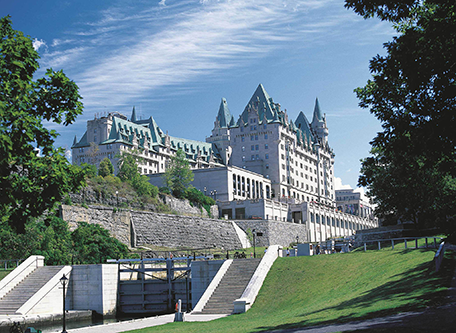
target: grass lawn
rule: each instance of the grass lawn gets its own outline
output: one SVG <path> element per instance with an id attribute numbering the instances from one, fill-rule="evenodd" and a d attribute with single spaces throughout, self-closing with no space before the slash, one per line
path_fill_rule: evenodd
<path id="1" fill-rule="evenodd" d="M 451 282 L 455 265 L 455 256 L 453 252 L 447 252 L 441 271 L 435 274 L 432 261 L 435 250 L 417 249 L 419 250 L 384 249 L 380 251 L 359 251 L 346 254 L 323 255 L 311 257 L 298 257 L 278 258 L 268 275 L 262 288 L 252 308 L 246 314 L 236 315 L 209 322 L 191 323 L 175 323 L 133 331 L 142 333 L 155 332 L 256 332 L 350 321 L 384 316 L 404 311 L 415 310 L 440 303 Z"/>
<path id="2" fill-rule="evenodd" d="M 1 280 L 13 270 L 0 270 L 0 280 Z"/>

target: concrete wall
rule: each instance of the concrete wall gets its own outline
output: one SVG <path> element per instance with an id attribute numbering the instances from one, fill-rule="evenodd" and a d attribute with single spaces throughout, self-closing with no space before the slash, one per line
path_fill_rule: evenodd
<path id="1" fill-rule="evenodd" d="M 256 246 L 261 246 L 280 245 L 286 247 L 288 247 L 291 242 L 296 242 L 296 236 L 299 236 L 299 242 L 307 242 L 307 232 L 306 225 L 288 222 L 257 220 L 236 220 L 235 223 L 246 232 L 248 229 L 263 233 L 263 236 L 256 236 Z"/>
<path id="2" fill-rule="evenodd" d="M 199 300 L 222 265 L 225 260 L 213 260 L 209 261 L 196 261 L 192 262 L 191 283 L 192 281 L 192 307 L 195 307 Z"/>
<path id="3" fill-rule="evenodd" d="M 38 267 L 44 266 L 44 256 L 31 256 L 28 258 L 15 269 L 4 278 L 0 282 L 0 299 L 4 296 L 14 288 L 18 284 L 28 275 L 34 270 Z"/>
<path id="4" fill-rule="evenodd" d="M 93 310 L 102 315 L 114 315 L 116 311 L 117 300 L 118 276 L 118 266 L 111 264 L 100 264 L 98 265 L 79 265 L 73 266 L 71 277 L 70 300 L 70 308 L 74 310 Z"/>

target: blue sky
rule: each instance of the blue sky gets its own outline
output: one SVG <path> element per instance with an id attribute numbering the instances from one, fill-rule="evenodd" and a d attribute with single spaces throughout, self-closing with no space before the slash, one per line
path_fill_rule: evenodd
<path id="1" fill-rule="evenodd" d="M 58 1 L 0 0 L 0 16 L 11 15 L 14 28 L 32 37 L 41 56 L 39 76 L 43 75 L 46 68 L 61 69 L 79 85 L 84 105 L 84 112 L 73 125 L 67 127 L 51 124 L 61 135 L 56 144 L 69 149 L 76 134 L 80 138 L 85 130 L 86 122 L 97 114 L 118 111 L 129 116 L 134 105 L 141 118 L 153 116 L 159 126 L 173 136 L 204 141 L 211 133 L 221 98 L 226 97 L 231 112 L 237 120 L 259 83 L 263 84 L 269 95 L 285 109 L 292 120 L 302 110 L 311 121 L 316 96 L 326 117 L 330 132 L 329 141 L 336 155 L 335 174 L 344 184 L 356 187 L 361 159 L 369 155 L 369 142 L 381 128 L 380 123 L 366 110 L 360 109 L 353 89 L 364 85 L 370 77 L 368 67 L 370 59 L 378 54 L 384 54 L 383 43 L 391 40 L 394 32 L 388 23 L 381 22 L 376 19 L 365 20 L 343 7 L 343 0 L 256 0 L 132 1 Z"/>

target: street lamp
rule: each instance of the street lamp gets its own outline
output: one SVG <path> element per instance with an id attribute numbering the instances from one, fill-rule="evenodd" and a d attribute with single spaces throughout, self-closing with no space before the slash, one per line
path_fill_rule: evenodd
<path id="1" fill-rule="evenodd" d="M 254 254 L 254 258 L 256 258 L 256 253 L 255 248 L 256 250 L 255 243 L 256 243 L 255 240 L 256 231 L 254 228 L 252 231 L 253 236 L 253 240 Z"/>
<path id="2" fill-rule="evenodd" d="M 116 206 L 118 207 L 119 206 L 118 199 L 118 192 L 116 189 Z"/>
<path id="3" fill-rule="evenodd" d="M 214 190 L 214 200 L 217 201 L 216 197 L 217 193 L 217 190 Z"/>
<path id="4" fill-rule="evenodd" d="M 61 285 L 62 283 L 63 289 L 63 317 L 62 322 L 63 328 L 62 333 L 67 333 L 66 328 L 65 308 L 65 301 L 66 297 L 65 290 L 66 285 L 68 282 L 68 278 L 67 278 L 64 273 L 61 279 L 60 280 Z"/>
<path id="5" fill-rule="evenodd" d="M 297 234 L 296 239 L 297 246 L 299 243 L 299 237 Z"/>
<path id="6" fill-rule="evenodd" d="M 204 195 L 206 196 L 207 189 L 205 185 L 204 190 Z"/>

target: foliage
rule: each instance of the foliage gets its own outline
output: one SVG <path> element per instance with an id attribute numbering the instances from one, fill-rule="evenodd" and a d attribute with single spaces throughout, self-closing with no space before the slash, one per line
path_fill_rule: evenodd
<path id="1" fill-rule="evenodd" d="M 92 178 L 96 177 L 97 175 L 97 170 L 96 166 L 92 164 L 82 163 L 81 166 L 82 171 L 85 177 Z"/>
<path id="2" fill-rule="evenodd" d="M 385 45 L 387 56 L 378 55 L 371 60 L 370 67 L 373 76 L 364 87 L 355 89 L 361 107 L 368 108 L 382 123 L 383 130 L 372 141 L 372 156 L 362 161 L 362 175 L 359 180 L 360 186 L 367 186 L 368 193 L 379 207 L 380 216 L 404 220 L 412 220 L 420 227 L 438 226 L 448 233 L 456 231 L 455 217 L 456 213 L 456 148 L 455 114 L 456 108 L 456 68 L 453 63 L 456 56 L 456 41 L 453 36 L 456 29 L 456 6 L 453 0 L 430 1 L 410 0 L 395 1 L 383 0 L 370 1 L 362 0 L 346 0 L 346 6 L 366 18 L 374 16 L 392 22 L 399 35 Z"/>
<path id="3" fill-rule="evenodd" d="M 98 175 L 104 177 L 105 177 L 114 173 L 114 168 L 109 158 L 106 157 L 100 162 L 98 171 Z"/>
<path id="4" fill-rule="evenodd" d="M 148 182 L 148 177 L 139 173 L 138 168 L 138 163 L 140 160 L 139 153 L 140 152 L 136 151 L 131 154 L 124 151 L 121 155 L 116 155 L 119 159 L 119 172 L 118 176 L 121 180 L 125 182 L 129 182 L 140 196 L 156 197 L 158 193 L 158 188 Z"/>
<path id="5" fill-rule="evenodd" d="M 192 171 L 191 171 L 189 163 L 183 150 L 179 149 L 174 156 L 172 156 L 167 166 L 166 170 L 164 174 L 164 181 L 166 185 L 171 191 L 174 196 L 178 198 L 183 198 L 185 194 L 186 189 L 193 180 L 194 178 Z"/>
<path id="6" fill-rule="evenodd" d="M 170 189 L 167 187 L 164 186 L 159 188 L 159 193 L 165 194 L 169 194 L 170 196 L 171 192 Z"/>
<path id="7" fill-rule="evenodd" d="M 3 225 L 0 229 L 0 239 L 2 246 L 0 249 L 0 258 L 10 259 L 13 258 L 26 258 L 32 255 L 43 255 L 47 265 L 64 265 L 73 263 L 87 264 L 91 264 L 104 262 L 107 258 L 123 258 L 128 256 L 128 248 L 116 239 L 110 236 L 108 231 L 100 226 L 81 222 L 76 230 L 72 232 L 69 231 L 68 223 L 54 216 L 51 216 L 45 219 L 29 219 L 25 227 L 25 233 L 19 235 L 7 225 Z"/>
<path id="8" fill-rule="evenodd" d="M 117 259 L 126 257 L 128 253 L 128 248 L 118 240 L 110 236 L 108 231 L 97 224 L 89 224 L 85 222 L 79 222 L 78 228 L 72 233 L 71 237 L 74 244 L 74 247 L 77 251 L 74 258 L 76 262 L 91 264 L 103 262 L 107 259 Z"/>
<path id="9" fill-rule="evenodd" d="M 25 232 L 25 222 L 27 218 L 39 216 L 67 193 L 78 188 L 83 180 L 83 176 L 79 168 L 68 163 L 62 148 L 55 148 L 53 145 L 58 134 L 53 130 L 46 129 L 43 124 L 44 120 L 66 125 L 70 125 L 83 110 L 77 85 L 66 77 L 62 71 L 47 70 L 46 77 L 33 81 L 33 74 L 39 67 L 38 61 L 39 57 L 32 44 L 32 40 L 21 32 L 13 29 L 11 19 L 5 16 L 0 21 L 0 194 L 0 213 L 2 221 L 6 221 L 20 233 Z M 41 150 L 39 155 L 37 149 Z"/>
<path id="10" fill-rule="evenodd" d="M 201 191 L 190 185 L 185 191 L 185 193 L 184 197 L 188 199 L 191 203 L 192 202 L 196 203 L 204 207 L 204 208 L 210 216 L 210 206 L 215 205 L 215 200 L 205 195 Z"/>

